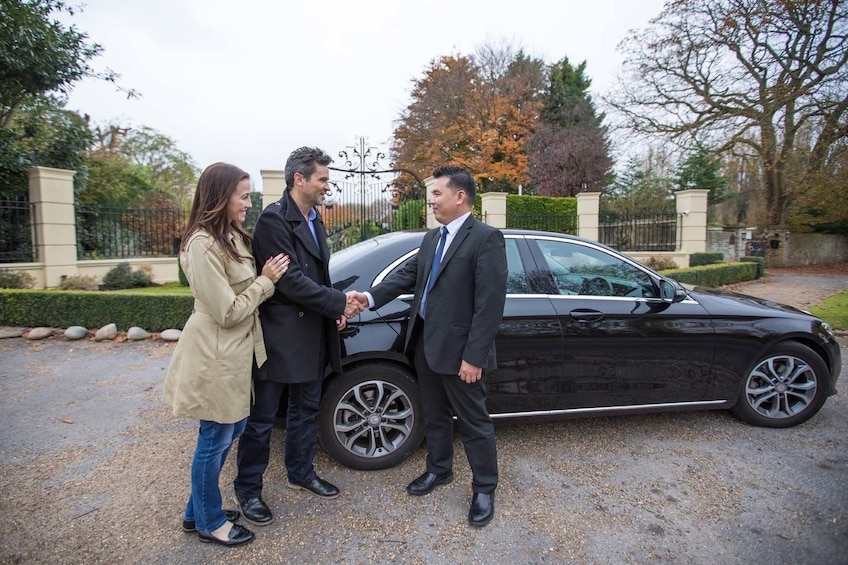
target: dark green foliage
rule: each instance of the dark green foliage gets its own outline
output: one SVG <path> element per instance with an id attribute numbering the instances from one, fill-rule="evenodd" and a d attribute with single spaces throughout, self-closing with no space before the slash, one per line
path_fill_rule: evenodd
<path id="1" fill-rule="evenodd" d="M 412 229 L 418 229 L 426 226 L 426 207 L 425 200 L 421 198 L 406 201 L 398 207 L 398 209 L 393 211 L 393 228 L 395 231 Z"/>
<path id="2" fill-rule="evenodd" d="M 764 257 L 744 256 L 739 258 L 739 262 L 753 262 L 757 264 L 757 278 L 762 278 L 765 274 L 765 270 L 766 262 Z"/>
<path id="3" fill-rule="evenodd" d="M 545 231 L 576 234 L 577 201 L 574 197 L 561 197 L 529 196 L 507 195 L 506 218 L 506 228 L 531 229 Z"/>
<path id="4" fill-rule="evenodd" d="M 663 274 L 679 282 L 698 286 L 713 287 L 758 279 L 758 268 L 756 263 L 746 262 L 730 262 L 724 263 L 664 271 Z"/>
<path id="5" fill-rule="evenodd" d="M 709 204 L 715 204 L 727 199 L 727 179 L 721 172 L 724 166 L 722 160 L 718 158 L 712 150 L 699 142 L 690 152 L 678 169 L 676 181 L 676 190 L 699 189 L 709 190 L 708 200 Z"/>
<path id="6" fill-rule="evenodd" d="M 160 331 L 171 328 L 182 329 L 192 311 L 194 298 L 190 295 L 151 295 L 102 292 L 39 290 L 0 290 L 0 325 L 31 327 L 41 326 L 56 327 L 69 327 L 76 324 L 91 328 L 97 328 L 114 322 L 120 330 L 134 326 L 139 326 L 151 331 Z"/>
<path id="7" fill-rule="evenodd" d="M 103 290 L 116 290 L 147 287 L 153 284 L 150 274 L 140 269 L 133 272 L 129 262 L 124 262 L 119 264 L 108 272 L 103 278 L 100 288 Z"/>
<path id="8" fill-rule="evenodd" d="M 689 259 L 689 263 L 690 267 L 709 265 L 722 262 L 724 261 L 723 254 L 721 253 L 707 252 L 691 253 Z"/>

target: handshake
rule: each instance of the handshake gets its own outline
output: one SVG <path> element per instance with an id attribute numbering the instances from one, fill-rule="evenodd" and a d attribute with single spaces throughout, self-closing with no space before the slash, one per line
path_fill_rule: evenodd
<path id="1" fill-rule="evenodd" d="M 348 319 L 359 314 L 368 307 L 368 299 L 365 294 L 357 291 L 349 291 L 346 293 L 347 301 L 344 313 L 344 317 Z"/>

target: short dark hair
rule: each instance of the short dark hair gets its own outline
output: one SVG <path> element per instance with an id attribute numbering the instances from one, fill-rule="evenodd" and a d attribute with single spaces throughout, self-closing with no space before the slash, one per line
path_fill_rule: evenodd
<path id="1" fill-rule="evenodd" d="M 476 196 L 476 185 L 472 176 L 468 171 L 458 166 L 447 165 L 449 166 L 441 166 L 435 169 L 432 176 L 435 178 L 445 177 L 449 177 L 447 186 L 453 190 L 461 190 L 465 191 L 469 201 L 472 205 Z"/>
<path id="2" fill-rule="evenodd" d="M 318 165 L 328 166 L 334 161 L 329 155 L 320 148 L 304 146 L 293 151 L 289 156 L 286 162 L 285 169 L 285 174 L 286 188 L 289 189 L 294 185 L 294 177 L 296 173 L 300 173 L 304 178 L 310 178 L 315 171 Z"/>

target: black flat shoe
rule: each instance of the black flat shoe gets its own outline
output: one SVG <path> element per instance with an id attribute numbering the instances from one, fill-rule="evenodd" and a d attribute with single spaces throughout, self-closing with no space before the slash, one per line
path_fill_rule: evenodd
<path id="1" fill-rule="evenodd" d="M 482 527 L 486 525 L 492 520 L 494 513 L 494 493 L 474 493 L 468 516 L 470 525 L 476 527 Z"/>
<path id="2" fill-rule="evenodd" d="M 408 494 L 415 496 L 423 496 L 433 491 L 438 486 L 448 484 L 453 481 L 453 475 L 452 470 L 442 474 L 426 472 L 411 482 L 407 487 Z"/>
<path id="3" fill-rule="evenodd" d="M 223 540 L 219 539 L 209 534 L 201 532 L 197 532 L 201 542 L 208 543 L 214 543 L 226 546 L 237 546 L 251 542 L 255 537 L 254 533 L 246 528 L 238 524 L 234 524 L 228 535 L 228 540 Z"/>
<path id="4" fill-rule="evenodd" d="M 254 497 L 243 500 L 236 496 L 236 502 L 239 504 L 243 518 L 251 524 L 258 526 L 264 526 L 273 522 L 273 516 L 271 510 L 260 497 Z"/>
<path id="5" fill-rule="evenodd" d="M 188 533 L 192 533 L 196 531 L 196 522 L 193 520 L 183 520 L 182 524 L 182 528 L 184 532 Z M 224 510 L 228 521 L 233 522 L 237 521 L 241 516 L 239 512 L 235 510 Z"/>
<path id="6" fill-rule="evenodd" d="M 288 487 L 294 490 L 305 490 L 319 497 L 327 499 L 332 499 L 338 497 L 341 491 L 334 485 L 316 476 L 314 479 L 304 484 L 288 483 Z"/>

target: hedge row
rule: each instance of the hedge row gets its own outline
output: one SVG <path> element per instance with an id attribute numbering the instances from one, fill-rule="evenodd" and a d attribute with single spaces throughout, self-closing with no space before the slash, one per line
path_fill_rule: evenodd
<path id="1" fill-rule="evenodd" d="M 2 289 L 0 293 L 0 325 L 31 327 L 40 326 L 62 328 L 79 325 L 89 328 L 98 328 L 114 322 L 121 331 L 136 326 L 156 332 L 171 328 L 182 329 L 192 311 L 194 298 L 190 295 L 158 295 L 115 293 L 104 291 L 95 292 L 43 290 L 20 290 Z"/>
<path id="2" fill-rule="evenodd" d="M 690 254 L 689 259 L 689 266 L 691 267 L 702 266 L 724 262 L 723 254 L 719 252 L 699 252 Z"/>
<path id="3" fill-rule="evenodd" d="M 729 263 L 714 264 L 682 269 L 675 269 L 662 271 L 663 274 L 679 282 L 700 286 L 713 287 L 757 279 L 759 270 L 758 262 L 727 262 Z"/>

